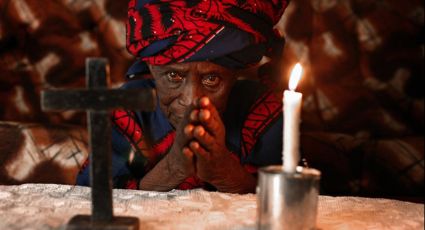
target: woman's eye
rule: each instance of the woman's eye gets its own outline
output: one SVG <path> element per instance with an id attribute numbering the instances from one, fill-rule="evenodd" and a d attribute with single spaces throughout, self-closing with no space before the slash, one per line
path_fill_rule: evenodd
<path id="1" fill-rule="evenodd" d="M 167 74 L 166 72 L 166 77 L 168 81 L 174 83 L 178 83 L 182 81 L 184 79 L 176 72 L 168 72 Z"/>
<path id="2" fill-rule="evenodd" d="M 221 81 L 221 78 L 215 75 L 210 75 L 203 77 L 202 82 L 202 84 L 208 87 L 215 87 L 219 85 Z"/>

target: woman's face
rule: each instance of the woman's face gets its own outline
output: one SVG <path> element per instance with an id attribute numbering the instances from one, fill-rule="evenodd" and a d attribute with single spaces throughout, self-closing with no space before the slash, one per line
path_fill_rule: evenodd
<path id="1" fill-rule="evenodd" d="M 181 63 L 159 66 L 149 66 L 151 72 L 156 82 L 157 91 L 160 101 L 160 107 L 172 125 L 176 128 L 182 121 L 186 111 L 192 104 L 197 99 L 203 96 L 209 97 L 212 102 L 220 113 L 224 111 L 230 91 L 236 80 L 236 72 L 210 62 L 191 62 L 187 63 Z"/>

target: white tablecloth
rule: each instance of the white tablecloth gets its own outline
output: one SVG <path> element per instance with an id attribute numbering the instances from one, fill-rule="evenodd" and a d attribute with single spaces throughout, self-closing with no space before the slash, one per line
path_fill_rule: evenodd
<path id="1" fill-rule="evenodd" d="M 255 194 L 242 195 L 208 192 L 202 190 L 184 191 L 177 190 L 165 193 L 125 190 L 114 190 L 114 215 L 135 216 L 140 219 L 140 229 L 256 229 L 256 198 Z M 69 219 L 76 214 L 90 214 L 90 189 L 85 187 L 47 184 L 25 184 L 18 186 L 0 186 L 0 229 L 4 230 L 13 229 L 52 229 L 63 228 Z M 319 203 L 318 228 L 325 230 L 338 229 L 345 230 L 356 229 L 424 229 L 424 205 L 385 199 L 373 199 L 354 197 L 338 197 L 320 196 Z"/>

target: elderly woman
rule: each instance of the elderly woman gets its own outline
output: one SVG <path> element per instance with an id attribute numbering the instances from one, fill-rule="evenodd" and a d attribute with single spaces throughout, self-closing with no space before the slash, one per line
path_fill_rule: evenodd
<path id="1" fill-rule="evenodd" d="M 128 73 L 129 80 L 123 87 L 128 89 L 133 88 L 156 88 L 159 107 L 153 112 L 128 111 L 118 110 L 113 113 L 113 177 L 114 187 L 164 191 L 175 189 L 188 189 L 200 187 L 226 192 L 239 193 L 254 192 L 256 184 L 256 168 L 266 165 L 281 163 L 282 134 L 281 98 L 275 94 L 271 88 L 261 83 L 267 80 L 255 81 L 241 80 L 245 69 L 255 66 L 265 57 L 277 58 L 282 49 L 283 41 L 273 29 L 287 5 L 286 0 L 248 1 L 224 0 L 131 0 L 129 4 L 127 30 L 127 47 L 132 54 L 138 57 L 138 61 L 131 67 Z M 89 185 L 88 166 L 78 175 L 77 184 Z"/>

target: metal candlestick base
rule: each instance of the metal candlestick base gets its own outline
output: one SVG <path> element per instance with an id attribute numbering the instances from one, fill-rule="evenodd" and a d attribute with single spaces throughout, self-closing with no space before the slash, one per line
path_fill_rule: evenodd
<path id="1" fill-rule="evenodd" d="M 92 221 L 92 217 L 87 215 L 75 215 L 69 222 L 65 230 L 139 230 L 139 219 L 134 217 L 112 217 L 111 221 L 102 222 L 97 220 L 96 222 Z"/>
<path id="2" fill-rule="evenodd" d="M 258 229 L 265 230 L 273 229 L 274 230 L 306 230 L 315 229 L 317 213 L 320 176 L 320 171 L 313 169 L 298 167 L 296 173 L 290 173 L 284 172 L 282 166 L 270 166 L 259 169 L 259 180 L 257 188 L 257 217 Z"/>

